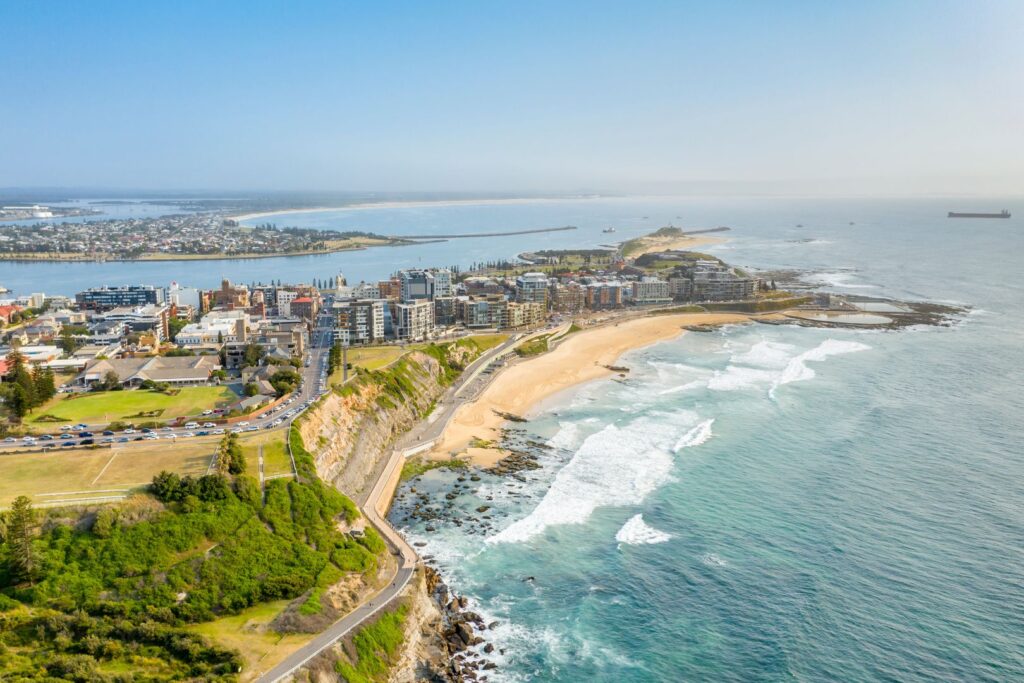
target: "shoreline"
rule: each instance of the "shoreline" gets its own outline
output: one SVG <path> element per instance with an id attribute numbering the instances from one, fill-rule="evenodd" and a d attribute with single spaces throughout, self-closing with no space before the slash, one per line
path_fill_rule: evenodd
<path id="1" fill-rule="evenodd" d="M 377 244 L 360 244 L 321 250 L 305 250 L 292 252 L 235 254 L 162 254 L 158 253 L 145 255 L 135 258 L 116 258 L 71 254 L 61 257 L 46 255 L 33 256 L 25 255 L 14 257 L 0 255 L 0 262 L 79 263 L 132 262 L 165 262 L 243 260 L 279 258 L 325 255 L 350 251 L 359 251 L 380 247 L 407 246 L 414 243 L 398 239 Z"/>
<path id="2" fill-rule="evenodd" d="M 368 210 L 375 209 L 408 208 L 421 208 L 467 206 L 520 205 L 554 203 L 572 201 L 588 201 L 609 198 L 600 196 L 582 196 L 576 197 L 548 198 L 540 197 L 445 200 L 421 200 L 372 202 L 330 207 L 318 207 L 272 210 L 231 216 L 227 217 L 239 222 L 279 215 Z"/>
<path id="3" fill-rule="evenodd" d="M 547 353 L 515 363 L 500 373 L 475 400 L 459 407 L 444 430 L 437 444 L 424 455 L 428 459 L 445 460 L 455 457 L 465 457 L 472 465 L 489 468 L 508 453 L 493 447 L 469 447 L 473 441 L 498 442 L 506 419 L 496 412 L 524 415 L 555 395 L 584 383 L 614 375 L 615 371 L 608 368 L 627 352 L 679 337 L 687 332 L 682 326 L 695 325 L 721 325 L 750 322 L 754 316 L 734 313 L 680 313 L 636 318 L 575 332 Z"/>

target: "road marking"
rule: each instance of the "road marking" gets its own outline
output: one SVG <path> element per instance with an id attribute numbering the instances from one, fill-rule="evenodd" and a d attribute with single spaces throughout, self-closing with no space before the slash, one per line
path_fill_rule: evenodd
<path id="1" fill-rule="evenodd" d="M 104 466 L 91 483 L 91 485 L 95 485 L 105 472 L 110 465 L 119 454 L 119 450 L 114 450 L 114 451 L 110 458 Z"/>

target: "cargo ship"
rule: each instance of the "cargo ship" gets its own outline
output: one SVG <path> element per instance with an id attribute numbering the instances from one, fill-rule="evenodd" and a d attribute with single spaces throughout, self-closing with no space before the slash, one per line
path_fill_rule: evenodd
<path id="1" fill-rule="evenodd" d="M 1006 219 L 1011 217 L 1010 212 L 1005 209 L 1000 212 L 996 213 L 970 212 L 948 212 L 948 218 L 999 218 Z"/>

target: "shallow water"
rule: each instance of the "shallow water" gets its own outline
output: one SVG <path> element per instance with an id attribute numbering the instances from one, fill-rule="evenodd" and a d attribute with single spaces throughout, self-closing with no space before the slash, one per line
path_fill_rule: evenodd
<path id="1" fill-rule="evenodd" d="M 710 252 L 744 265 L 816 269 L 835 291 L 959 302 L 975 308 L 951 328 L 915 328 L 899 332 L 748 325 L 695 334 L 627 354 L 621 361 L 632 369 L 626 381 L 601 380 L 562 394 L 535 414 L 526 429 L 552 445 L 539 456 L 543 469 L 525 473 L 522 481 L 485 475 L 454 501 L 466 523 L 435 522 L 432 534 L 407 519 L 403 501 L 391 514 L 477 610 L 502 624 L 489 635 L 504 650 L 496 680 L 585 681 L 776 680 L 913 681 L 1024 680 L 1024 403 L 1019 302 L 1024 292 L 1015 274 L 1024 243 L 1019 230 L 954 228 L 917 206 L 879 206 L 873 221 L 860 214 L 853 229 L 843 211 L 801 214 L 804 229 L 768 224 Z M 436 471 L 417 483 L 418 490 L 449 491 L 456 475 Z M 828 243 L 792 242 L 797 234 Z M 489 504 L 488 520 L 473 510 Z"/>

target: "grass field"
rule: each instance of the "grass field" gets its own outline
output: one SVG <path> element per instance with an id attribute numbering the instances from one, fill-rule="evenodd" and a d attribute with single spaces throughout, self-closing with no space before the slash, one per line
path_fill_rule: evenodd
<path id="1" fill-rule="evenodd" d="M 167 441 L 147 442 L 119 448 L 87 448 L 61 449 L 43 453 L 0 454 L 0 507 L 7 507 L 17 495 L 29 495 L 36 504 L 54 503 L 61 500 L 74 500 L 121 495 L 145 485 L 162 470 L 174 471 L 183 474 L 202 474 L 206 472 L 218 443 L 216 438 L 193 438 L 171 443 Z"/>
<path id="2" fill-rule="evenodd" d="M 277 634 L 266 627 L 288 604 L 287 599 L 256 605 L 236 615 L 224 617 L 210 622 L 188 626 L 189 630 L 203 635 L 223 646 L 238 650 L 245 661 L 244 671 L 240 676 L 241 681 L 253 680 L 260 671 L 267 671 L 312 638 L 314 634 Z"/>
<path id="3" fill-rule="evenodd" d="M 26 421 L 30 426 L 35 425 L 35 431 L 52 431 L 62 423 L 82 423 L 93 425 L 108 424 L 115 420 L 137 421 L 156 420 L 168 420 L 184 416 L 199 415 L 203 410 L 222 407 L 234 401 L 237 397 L 232 390 L 225 386 L 183 387 L 178 394 L 171 395 L 145 390 L 117 391 L 57 396 L 30 413 Z M 158 418 L 132 418 L 137 414 L 152 411 L 163 411 Z M 58 418 L 64 422 L 38 420 L 47 415 Z"/>
<path id="4" fill-rule="evenodd" d="M 247 470 L 250 475 L 258 478 L 258 463 L 259 447 L 263 446 L 264 468 L 264 475 L 269 476 L 292 472 L 291 461 L 287 451 L 284 439 L 287 432 L 283 430 L 275 430 L 271 432 L 262 432 L 242 435 L 240 441 L 247 464 Z"/>
<path id="5" fill-rule="evenodd" d="M 396 345 L 349 348 L 347 361 L 355 367 L 360 367 L 370 371 L 380 369 L 392 363 L 410 351 L 425 348 L 427 344 L 422 343 L 418 344 L 410 344 L 403 347 Z M 476 341 L 482 352 L 487 350 L 503 342 L 508 338 L 508 334 L 483 334 L 466 337 Z M 340 369 L 329 377 L 330 384 L 341 383 L 343 374 Z M 438 343 L 446 343 L 442 341 Z"/>

